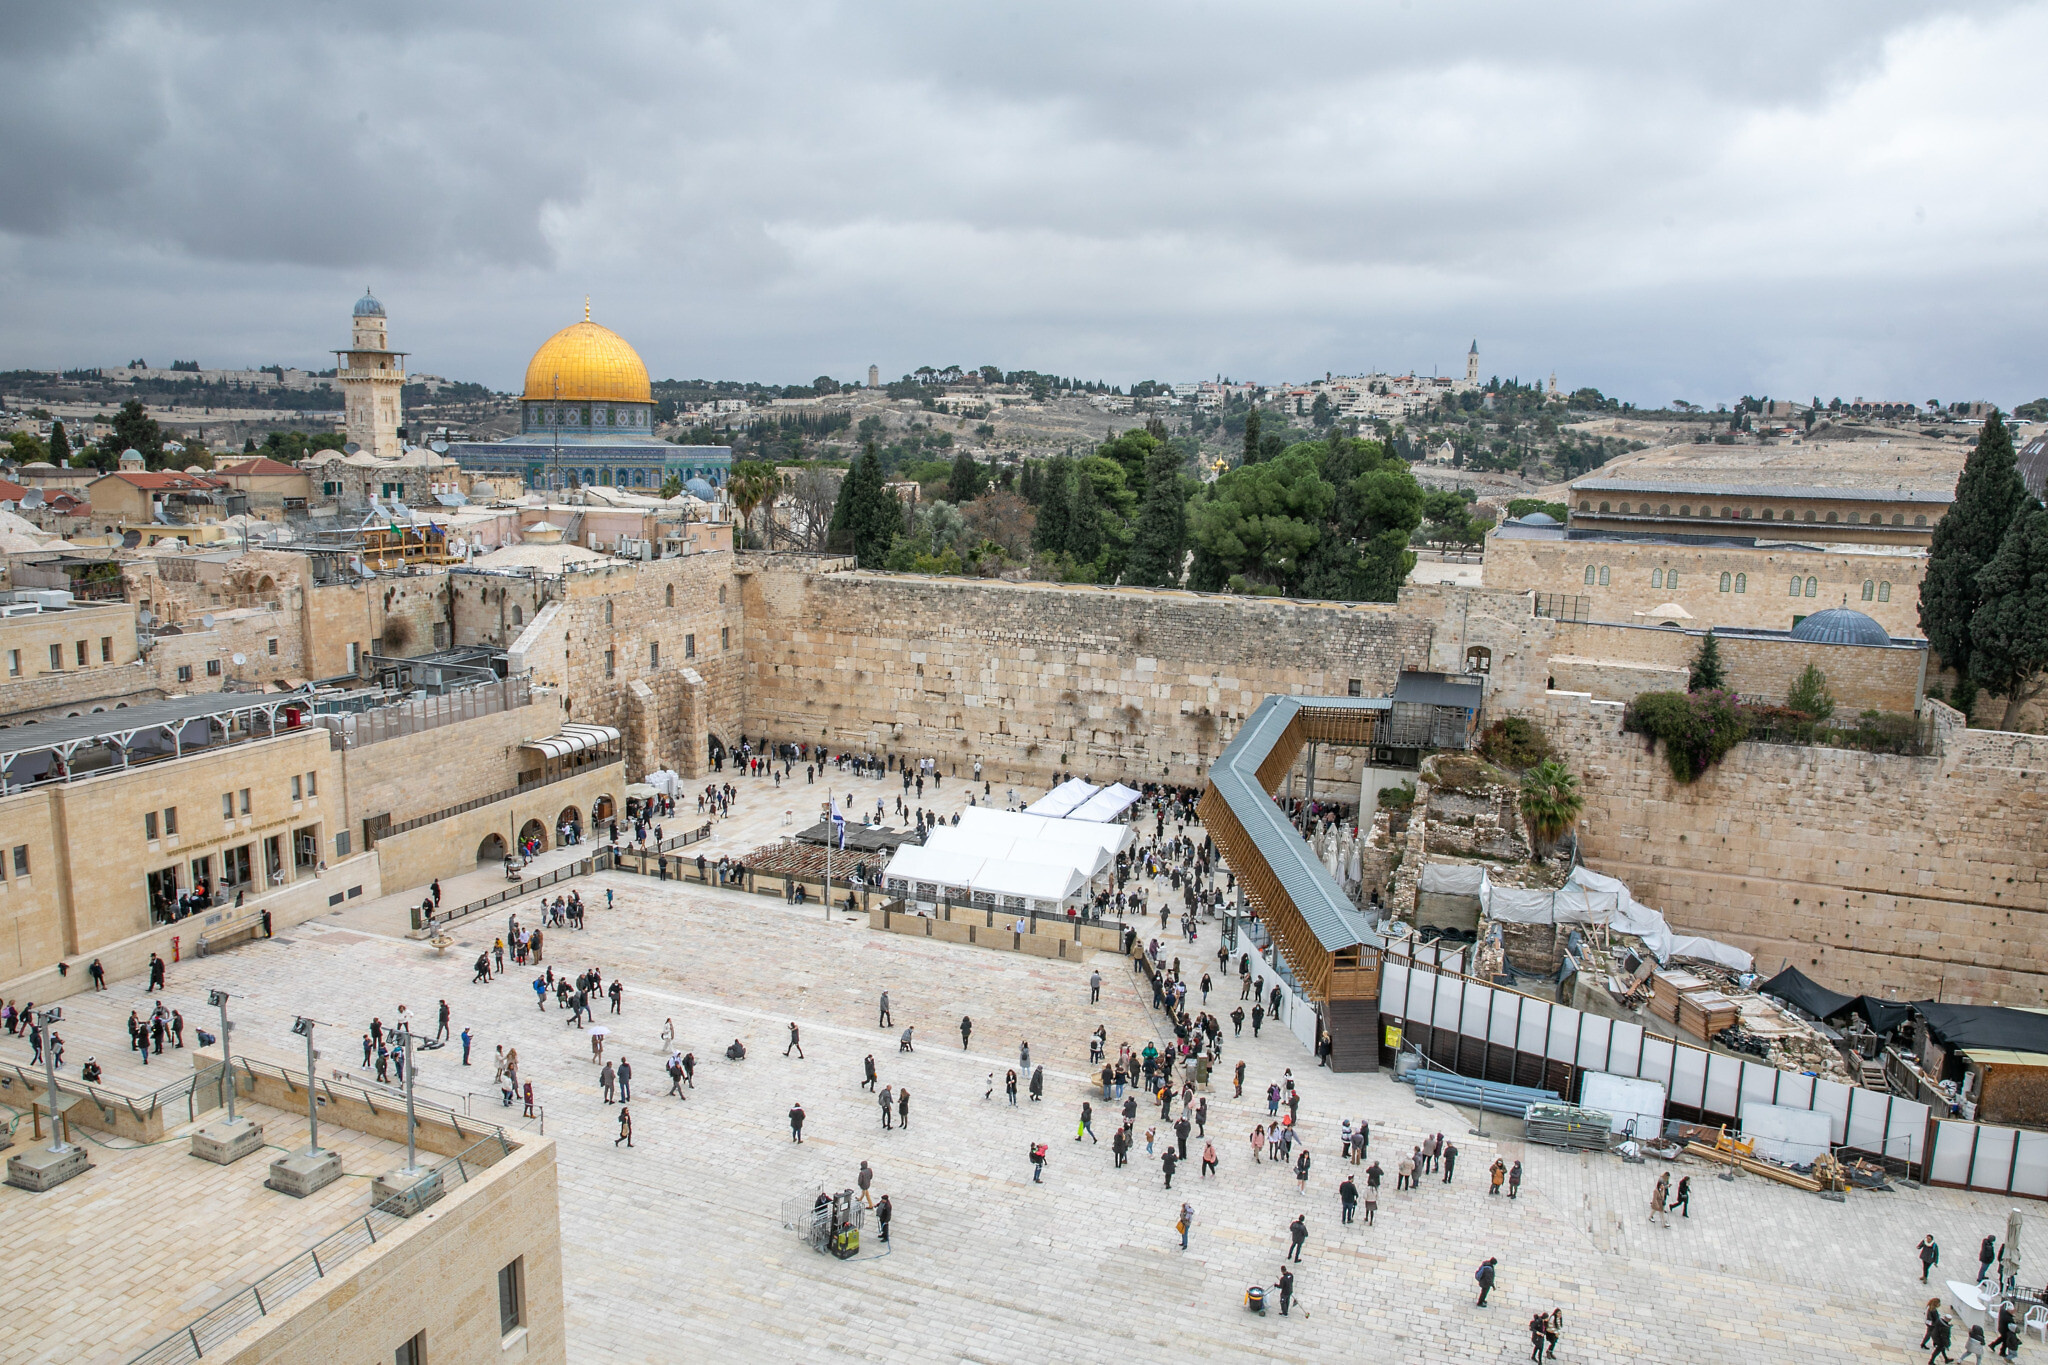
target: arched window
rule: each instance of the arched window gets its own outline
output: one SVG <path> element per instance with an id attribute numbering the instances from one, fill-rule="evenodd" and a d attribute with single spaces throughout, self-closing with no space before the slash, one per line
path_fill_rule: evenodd
<path id="1" fill-rule="evenodd" d="M 1721 517 L 1725 519 L 1733 519 L 1735 514 L 1732 508 L 1725 506 L 1721 507 Z"/>
<path id="2" fill-rule="evenodd" d="M 1667 590 L 1672 590 L 1677 588 L 1679 584 L 1679 573 L 1675 568 L 1667 571 L 1666 575 L 1665 586 Z"/>
<path id="3" fill-rule="evenodd" d="M 1662 568 L 1653 569 L 1652 582 L 1653 589 L 1662 589 L 1664 585 L 1664 572 Z"/>
<path id="4" fill-rule="evenodd" d="M 1600 512 L 1605 513 L 1610 512 L 1611 508 L 1610 502 L 1602 501 L 1599 507 Z"/>
<path id="5" fill-rule="evenodd" d="M 1774 519 L 1774 510 L 1769 508 L 1765 508 L 1762 513 L 1761 519 L 1765 521 L 1770 521 Z"/>
<path id="6" fill-rule="evenodd" d="M 1719 586 L 1718 590 L 1724 594 L 1732 591 L 1733 578 L 1730 572 L 1725 571 L 1720 574 Z"/>
<path id="7" fill-rule="evenodd" d="M 1490 647 L 1474 646 L 1467 649 L 1465 659 L 1466 672 L 1490 673 L 1491 659 Z"/>
<path id="8" fill-rule="evenodd" d="M 1680 511 L 1680 515 L 1689 517 L 1693 514 L 1690 505 L 1681 505 Z"/>
<path id="9" fill-rule="evenodd" d="M 1861 600 L 1868 602 L 1874 600 L 1875 592 L 1875 585 L 1874 580 L 1864 580 L 1862 584 Z"/>
<path id="10" fill-rule="evenodd" d="M 1737 573 L 1735 577 L 1734 591 L 1738 594 L 1746 594 L 1746 573 Z"/>
<path id="11" fill-rule="evenodd" d="M 1590 586 L 1595 584 L 1597 571 L 1594 565 L 1590 564 L 1586 566 L 1584 573 L 1584 581 L 1585 585 Z"/>
<path id="12" fill-rule="evenodd" d="M 1664 516 L 1669 516 L 1672 512 L 1669 504 L 1661 504 L 1659 510 L 1659 515 Z"/>
<path id="13" fill-rule="evenodd" d="M 1598 583 L 1601 587 L 1609 585 L 1610 579 L 1610 567 L 1604 564 L 1599 567 L 1598 578 Z"/>
<path id="14" fill-rule="evenodd" d="M 1804 520 L 1809 523 L 1815 522 L 1816 518 L 1815 512 L 1809 508 L 1804 515 Z"/>
<path id="15" fill-rule="evenodd" d="M 723 605 L 727 603 L 727 586 L 721 585 L 718 592 L 718 599 L 720 604 Z"/>
<path id="16" fill-rule="evenodd" d="M 1878 584 L 1877 601 L 1882 602 L 1889 602 L 1891 598 L 1891 584 L 1887 581 L 1882 581 Z"/>
<path id="17" fill-rule="evenodd" d="M 1627 515 L 1630 511 L 1630 504 L 1626 502 L 1619 503 L 1619 512 Z"/>
<path id="18" fill-rule="evenodd" d="M 1591 505 L 1590 500 L 1582 498 L 1579 503 L 1579 511 L 1591 511 Z"/>
<path id="19" fill-rule="evenodd" d="M 1742 519 L 1750 519 L 1753 515 L 1753 508 L 1746 507 L 1742 509 L 1740 514 Z"/>
<path id="20" fill-rule="evenodd" d="M 1788 595 L 1796 598 L 1801 596 L 1803 580 L 1799 575 L 1792 575 Z"/>
<path id="21" fill-rule="evenodd" d="M 519 605 L 515 604 L 512 609 L 512 621 L 515 626 L 523 624 L 523 608 Z"/>
<path id="22" fill-rule="evenodd" d="M 1808 598 L 1813 598 L 1817 596 L 1817 578 L 1809 575 L 1805 580 L 1805 590 L 1804 595 Z"/>
<path id="23" fill-rule="evenodd" d="M 1858 524 L 1859 520 L 1859 514 L 1853 511 L 1847 514 L 1847 520 L 1849 524 Z"/>
<path id="24" fill-rule="evenodd" d="M 1927 518 L 1923 513 L 1915 517 L 1914 525 L 1919 528 L 1924 528 L 1927 524 Z"/>
<path id="25" fill-rule="evenodd" d="M 675 593 L 674 584 L 666 586 L 665 593 L 665 605 L 670 608 L 673 608 L 675 604 Z"/>
<path id="26" fill-rule="evenodd" d="M 1892 521 L 1892 526 L 1902 527 L 1904 524 L 1904 518 L 1903 514 L 1894 514 Z"/>
<path id="27" fill-rule="evenodd" d="M 1826 521 L 1831 524 L 1838 522 L 1838 513 L 1834 511 L 1829 511 L 1826 516 Z"/>

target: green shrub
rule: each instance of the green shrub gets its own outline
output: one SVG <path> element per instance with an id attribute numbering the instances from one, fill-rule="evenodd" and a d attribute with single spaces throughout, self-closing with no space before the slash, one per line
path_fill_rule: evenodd
<path id="1" fill-rule="evenodd" d="M 1733 696 L 1720 690 L 1686 694 L 1665 692 L 1640 694 L 1624 714 L 1624 729 L 1664 743 L 1667 765 L 1675 781 L 1684 784 L 1695 780 L 1749 734 L 1749 721 Z"/>
<path id="2" fill-rule="evenodd" d="M 1542 729 L 1523 717 L 1507 717 L 1493 723 L 1481 735 L 1478 746 L 1481 753 L 1487 760 L 1501 767 L 1519 771 L 1532 768 L 1551 756 L 1552 750 Z"/>
<path id="3" fill-rule="evenodd" d="M 1416 799 L 1416 786 L 1412 781 L 1399 786 L 1384 788 L 1378 793 L 1378 804 L 1380 808 L 1392 811 L 1411 809 Z"/>
<path id="4" fill-rule="evenodd" d="M 1831 718 L 1836 705 L 1827 686 L 1825 675 L 1816 665 L 1809 663 L 1795 681 L 1787 696 L 1786 704 L 1791 710 L 1799 712 L 1816 721 L 1823 721 Z"/>

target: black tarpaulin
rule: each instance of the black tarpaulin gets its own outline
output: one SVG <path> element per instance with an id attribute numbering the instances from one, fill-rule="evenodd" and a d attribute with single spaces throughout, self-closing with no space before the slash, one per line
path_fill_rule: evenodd
<path id="1" fill-rule="evenodd" d="M 1800 1009 L 1816 1019 L 1825 1019 L 1846 1009 L 1855 1002 L 1853 997 L 1840 994 L 1817 984 L 1795 968 L 1788 967 L 1756 988 L 1762 992 L 1776 997 Z"/>
<path id="2" fill-rule="evenodd" d="M 1932 1035 L 1945 1045 L 1963 1049 L 1994 1049 L 2029 1052 L 2048 1053 L 2048 1014 L 1994 1006 L 1953 1005 L 1918 1001 L 1914 1006 L 1924 1018 Z"/>

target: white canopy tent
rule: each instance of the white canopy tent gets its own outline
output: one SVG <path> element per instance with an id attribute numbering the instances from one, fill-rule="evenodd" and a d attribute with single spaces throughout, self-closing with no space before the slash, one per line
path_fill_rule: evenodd
<path id="1" fill-rule="evenodd" d="M 999 811 L 989 807 L 970 807 L 961 813 L 959 829 L 993 837 L 1042 841 L 1059 845 L 1080 845 L 1102 849 L 1111 857 L 1133 845 L 1136 840 L 1135 831 L 1128 825 L 1052 819 L 1019 812 Z"/>
<path id="2" fill-rule="evenodd" d="M 1086 882 L 1107 871 L 1111 865 L 1111 855 L 1096 846 L 1077 843 L 1059 843 L 989 834 L 941 825 L 928 835 L 925 847 L 955 855 L 1072 868 Z"/>
<path id="3" fill-rule="evenodd" d="M 1005 912 L 1060 913 L 1077 907 L 1086 894 L 1087 877 L 1075 867 L 983 857 L 927 846 L 903 845 L 892 858 L 883 874 L 885 891 L 928 905 L 944 900 Z"/>
<path id="4" fill-rule="evenodd" d="M 1089 822 L 1108 822 L 1116 819 L 1141 797 L 1138 791 L 1120 783 L 1116 783 L 1099 791 L 1068 813 L 1066 819 Z"/>
<path id="5" fill-rule="evenodd" d="M 1101 789 L 1076 777 L 1064 782 L 1026 808 L 1027 813 L 1054 819 L 1065 818 L 1098 793 Z"/>

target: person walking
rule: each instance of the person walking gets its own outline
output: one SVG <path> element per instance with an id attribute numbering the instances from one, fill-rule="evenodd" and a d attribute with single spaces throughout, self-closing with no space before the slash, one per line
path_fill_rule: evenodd
<path id="1" fill-rule="evenodd" d="M 473 1041 L 473 1036 L 471 1030 L 465 1027 L 460 1036 L 460 1040 L 462 1048 L 462 1066 L 470 1065 L 470 1054 Z"/>
<path id="2" fill-rule="evenodd" d="M 1666 1172 L 1660 1175 L 1652 1190 L 1649 1220 L 1654 1223 L 1661 1220 L 1664 1227 L 1669 1228 L 1667 1207 L 1670 1187 L 1670 1174 Z"/>
<path id="3" fill-rule="evenodd" d="M 523 1083 L 523 1117 L 531 1118 L 535 1117 L 534 1110 L 534 1093 L 531 1081 Z"/>
<path id="4" fill-rule="evenodd" d="M 1029 1146 L 1029 1156 L 1033 1169 L 1033 1183 L 1042 1183 L 1042 1174 L 1048 1150 L 1044 1144 L 1034 1143 Z"/>
<path id="5" fill-rule="evenodd" d="M 880 995 L 878 1010 L 878 1027 L 893 1027 L 893 1022 L 890 1010 L 889 994 L 887 990 L 883 990 Z"/>
<path id="6" fill-rule="evenodd" d="M 1689 1218 L 1690 1176 L 1683 1176 L 1680 1180 L 1671 1207 L 1680 1211 L 1682 1217 Z M 1518 1161 L 1512 1180 L 1517 1184 L 1519 1179 L 1520 1164 Z"/>
<path id="7" fill-rule="evenodd" d="M 1929 1299 L 1926 1304 L 1924 1314 L 1925 1329 L 1919 1346 L 1924 1349 L 1929 1345 L 1933 1335 L 1935 1326 L 1941 1316 L 1939 1297 Z"/>
<path id="8" fill-rule="evenodd" d="M 1363 1205 L 1364 1221 L 1367 1226 L 1375 1225 L 1379 1185 L 1379 1169 L 1376 1163 L 1367 1171 L 1367 1184 L 1363 1194 Z"/>
<path id="9" fill-rule="evenodd" d="M 1475 1273 L 1475 1278 L 1479 1286 L 1479 1292 L 1476 1306 L 1485 1308 L 1490 1293 L 1496 1283 L 1497 1258 L 1489 1257 L 1484 1260 Z"/>
<path id="10" fill-rule="evenodd" d="M 1027 1073 L 1031 1070 L 1030 1049 L 1028 1040 L 1022 1040 L 1020 1044 L 1020 1053 L 1019 1070 Z"/>
<path id="11" fill-rule="evenodd" d="M 914 1053 L 913 1036 L 914 1025 L 904 1028 L 899 1041 L 899 1053 Z"/>
<path id="12" fill-rule="evenodd" d="M 1305 1193 L 1306 1185 L 1311 1166 L 1311 1157 L 1305 1146 L 1296 1160 L 1295 1175 L 1297 1180 L 1298 1192 Z"/>
<path id="13" fill-rule="evenodd" d="M 1968 1329 L 1960 1361 L 1967 1362 L 1973 1359 L 1982 1365 L 1985 1358 L 1986 1337 L 1983 1326 L 1978 1323 L 1972 1323 Z"/>
<path id="14" fill-rule="evenodd" d="M 611 1104 L 616 1102 L 616 1075 L 613 1063 L 607 1062 L 603 1066 L 599 1076 L 604 1103 Z"/>
<path id="15" fill-rule="evenodd" d="M 1169 1146 L 1161 1157 L 1165 1188 L 1170 1190 L 1173 1176 L 1179 1159 L 1174 1148 Z"/>
<path id="16" fill-rule="evenodd" d="M 451 1009 L 446 999 L 441 998 L 438 1005 L 438 1024 L 435 1036 L 436 1041 L 444 1041 L 450 1037 Z"/>
<path id="17" fill-rule="evenodd" d="M 630 1088 L 632 1073 L 630 1062 L 622 1057 L 617 1065 L 616 1076 L 619 1089 L 619 1096 L 622 1103 L 630 1101 L 631 1097 Z"/>
<path id="18" fill-rule="evenodd" d="M 907 1131 L 911 1102 L 911 1098 L 907 1087 L 900 1087 L 898 1093 L 897 1102 L 898 1126 Z"/>
<path id="19" fill-rule="evenodd" d="M 1281 1315 L 1288 1317 L 1294 1293 L 1294 1278 L 1284 1261 L 1278 1276 L 1277 1287 L 1281 1304 Z"/>
<path id="20" fill-rule="evenodd" d="M 1548 1315 L 1540 1311 L 1532 1316 L 1529 1325 L 1529 1330 L 1532 1343 L 1530 1361 L 1541 1361 L 1546 1343 L 1546 1335 L 1548 1327 Z"/>
<path id="21" fill-rule="evenodd" d="M 894 1097 L 893 1086 L 884 1086 L 879 1094 L 879 1105 L 881 1116 L 882 1128 L 886 1131 L 893 1128 L 894 1115 Z"/>
<path id="22" fill-rule="evenodd" d="M 1099 1003 L 1102 981 L 1100 970 L 1091 971 L 1090 982 L 1090 1003 Z"/>
<path id="23" fill-rule="evenodd" d="M 1935 1310 L 1930 1324 L 1929 1333 L 1933 1348 L 1929 1357 L 1928 1365 L 1933 1365 L 1937 1359 L 1946 1362 L 1950 1360 L 1949 1349 L 1952 1342 L 1952 1320 Z"/>
<path id="24" fill-rule="evenodd" d="M 788 1116 L 792 1141 L 799 1144 L 803 1142 L 802 1131 L 805 1116 L 805 1112 L 800 1103 L 795 1103 L 788 1112 Z"/>
<path id="25" fill-rule="evenodd" d="M 1405 1191 L 1413 1181 L 1414 1175 L 1414 1163 L 1412 1158 L 1408 1156 L 1403 1156 L 1397 1165 L 1397 1192 Z"/>
<path id="26" fill-rule="evenodd" d="M 1545 1330 L 1546 1350 L 1546 1359 L 1555 1359 L 1556 1348 L 1561 1334 L 1563 1315 L 1561 1307 L 1553 1306 L 1548 1315 Z"/>
<path id="27" fill-rule="evenodd" d="M 785 1050 L 785 1058 L 792 1050 L 796 1052 L 799 1060 L 805 1059 L 800 1043 L 800 1033 L 798 1025 L 793 1021 L 788 1024 L 789 1040 Z"/>
<path id="28" fill-rule="evenodd" d="M 1042 1065 L 1033 1069 L 1029 1084 L 1029 1099 L 1033 1102 L 1039 1102 L 1043 1096 L 1043 1083 L 1044 1075 Z"/>
<path id="29" fill-rule="evenodd" d="M 1308 1234 L 1305 1213 L 1299 1215 L 1289 1226 L 1291 1242 L 1288 1258 L 1299 1264 Z"/>
<path id="30" fill-rule="evenodd" d="M 864 1060 L 864 1078 L 863 1087 L 873 1093 L 878 1079 L 876 1064 L 872 1054 L 867 1054 Z"/>
<path id="31" fill-rule="evenodd" d="M 1079 1142 L 1084 1134 L 1092 1141 L 1099 1143 L 1099 1138 L 1092 1132 L 1092 1105 L 1085 1100 L 1082 1104 L 1075 1142 Z"/>
<path id="32" fill-rule="evenodd" d="M 1983 1238 L 1979 1251 L 1980 1270 L 1976 1280 L 1981 1284 L 1989 1278 L 1991 1265 L 1996 1258 L 1996 1235 L 1988 1235 Z"/>
<path id="33" fill-rule="evenodd" d="M 1175 1120 L 1172 1126 L 1174 1134 L 1179 1157 L 1184 1162 L 1187 1158 L 1187 1147 L 1191 1126 L 1185 1112 L 1180 1119 Z"/>
<path id="34" fill-rule="evenodd" d="M 876 1211 L 880 1240 L 886 1244 L 890 1241 L 890 1224 L 893 1214 L 893 1209 L 890 1197 L 885 1193 L 876 1205 Z"/>
<path id="35" fill-rule="evenodd" d="M 874 1175 L 868 1162 L 864 1159 L 860 1165 L 857 1176 L 857 1184 L 862 1202 L 869 1208 L 874 1208 L 874 1202 L 869 1189 Z"/>
<path id="36" fill-rule="evenodd" d="M 1443 1158 L 1443 1169 L 1442 1184 L 1451 1184 L 1458 1155 L 1458 1150 L 1454 1144 L 1447 1144 Z M 1359 1144 L 1363 1147 L 1363 1138 Z"/>
<path id="37" fill-rule="evenodd" d="M 1917 1247 L 1917 1254 L 1922 1267 L 1921 1281 L 1924 1285 L 1929 1282 L 1928 1277 L 1932 1268 L 1939 1263 L 1940 1249 L 1933 1234 L 1927 1234 Z"/>
<path id="38" fill-rule="evenodd" d="M 1183 1202 L 1176 1228 L 1180 1235 L 1180 1248 L 1184 1251 L 1188 1249 L 1188 1240 L 1194 1216 L 1194 1212 L 1190 1203 Z"/>
<path id="39" fill-rule="evenodd" d="M 1522 1164 L 1519 1160 L 1513 1164 L 1508 1173 L 1508 1198 L 1512 1200 L 1517 1199 L 1523 1173 Z M 1680 1189 L 1683 1191 L 1683 1181 Z"/>
<path id="40" fill-rule="evenodd" d="M 1200 1174 L 1204 1178 L 1213 1175 L 1217 1167 L 1217 1155 L 1213 1142 L 1205 1142 L 1201 1160 Z"/>
<path id="41" fill-rule="evenodd" d="M 960 1030 L 963 1051 L 968 1048 L 970 1036 L 973 1028 L 971 1017 L 963 1015 L 960 1022 Z"/>
<path id="42" fill-rule="evenodd" d="M 620 1134 L 615 1140 L 615 1147 L 622 1143 L 631 1149 L 633 1145 L 632 1139 L 633 1127 L 629 1109 L 622 1106 L 619 1114 Z"/>

